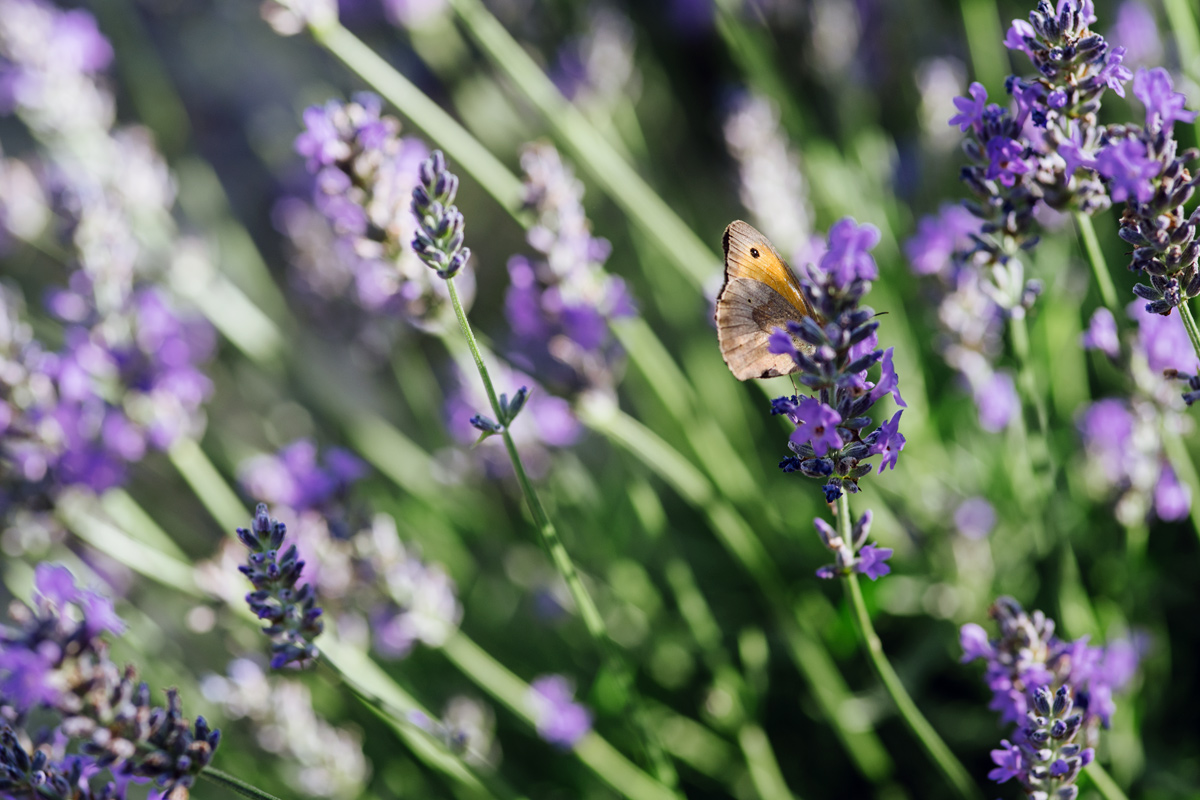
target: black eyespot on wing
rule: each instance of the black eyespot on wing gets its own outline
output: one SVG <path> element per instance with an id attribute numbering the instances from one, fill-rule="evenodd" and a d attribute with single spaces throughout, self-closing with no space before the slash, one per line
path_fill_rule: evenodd
<path id="1" fill-rule="evenodd" d="M 751 256 L 755 258 L 760 258 L 760 253 L 757 248 L 751 248 L 750 251 Z"/>

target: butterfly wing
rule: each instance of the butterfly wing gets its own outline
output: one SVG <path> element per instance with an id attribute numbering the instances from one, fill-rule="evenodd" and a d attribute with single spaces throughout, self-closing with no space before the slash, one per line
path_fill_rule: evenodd
<path id="1" fill-rule="evenodd" d="M 801 290 L 797 279 L 778 252 L 762 234 L 745 222 L 735 221 L 727 227 L 723 240 L 725 256 L 725 282 L 717 298 L 716 323 L 719 345 L 724 360 L 738 380 L 773 377 L 793 373 L 798 368 L 789 356 L 769 353 L 768 337 L 776 327 L 785 328 L 788 320 L 798 321 L 807 316 L 816 316 Z"/>

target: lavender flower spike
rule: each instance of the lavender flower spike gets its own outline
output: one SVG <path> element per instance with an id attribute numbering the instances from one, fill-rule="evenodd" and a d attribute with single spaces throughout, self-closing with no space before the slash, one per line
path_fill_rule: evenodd
<path id="1" fill-rule="evenodd" d="M 800 275 L 801 287 L 820 319 L 807 318 L 801 323 L 789 322 L 787 331 L 777 327 L 769 342 L 771 352 L 789 355 L 799 367 L 798 380 L 817 394 L 774 399 L 771 413 L 786 415 L 796 426 L 788 445 L 794 454 L 780 462 L 782 470 L 824 479 L 826 499 L 831 502 L 843 492 L 858 492 L 858 481 L 872 470 L 866 459 L 882 454 L 881 468 L 893 465 L 906 440 L 899 431 L 900 414 L 865 434 L 872 421 L 868 413 L 877 401 L 890 394 L 899 406 L 904 407 L 893 362 L 893 351 L 876 349 L 878 324 L 873 310 L 859 304 L 879 272 L 870 251 L 880 239 L 878 229 L 846 218 L 835 224 L 829 234 L 829 248 L 818 264 Z M 878 383 L 867 380 L 867 371 L 877 363 L 883 363 Z"/>
<path id="2" fill-rule="evenodd" d="M 269 516 L 266 504 L 257 505 L 252 529 L 237 528 L 238 539 L 251 550 L 247 564 L 237 568 L 250 579 L 256 590 L 245 596 L 251 610 L 260 618 L 271 623 L 262 630 L 273 639 L 271 666 L 277 669 L 287 664 L 315 659 L 319 653 L 312 640 L 324 630 L 320 618 L 323 610 L 316 605 L 316 593 L 311 583 L 295 588 L 305 565 L 293 543 L 281 556 L 279 552 L 286 534 L 286 526 Z"/>
<path id="3" fill-rule="evenodd" d="M 464 217 L 453 203 L 458 187 L 458 177 L 448 170 L 444 154 L 436 149 L 431 157 L 422 163 L 419 172 L 420 182 L 413 192 L 412 209 L 418 220 L 418 229 L 412 244 L 419 257 L 443 279 L 451 278 L 460 271 L 470 258 L 470 248 L 464 246 Z"/>

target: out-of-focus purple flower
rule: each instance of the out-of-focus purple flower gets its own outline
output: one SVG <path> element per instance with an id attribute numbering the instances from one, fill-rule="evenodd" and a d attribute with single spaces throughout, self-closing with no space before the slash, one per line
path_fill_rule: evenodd
<path id="1" fill-rule="evenodd" d="M 1114 359 L 1118 357 L 1120 352 L 1120 345 L 1114 316 L 1107 308 L 1101 307 L 1093 313 L 1088 328 L 1081 336 L 1081 345 L 1086 349 L 1099 350 Z"/>
<path id="2" fill-rule="evenodd" d="M 859 550 L 859 561 L 856 567 L 858 572 L 865 575 L 873 581 L 891 572 L 891 568 L 886 562 L 894 552 L 892 548 L 880 548 L 873 544 L 867 544 Z"/>
<path id="3" fill-rule="evenodd" d="M 965 500 L 959 505 L 954 514 L 954 521 L 957 531 L 966 538 L 976 540 L 981 540 L 987 537 L 995 526 L 996 520 L 996 514 L 992 505 L 985 499 L 981 497 L 972 497 Z"/>
<path id="4" fill-rule="evenodd" d="M 846 289 L 853 280 L 873 281 L 878 278 L 878 268 L 869 251 L 877 245 L 880 239 L 880 232 L 875 226 L 868 224 L 858 225 L 852 218 L 842 218 L 830 228 L 828 239 L 828 249 L 819 262 L 818 268 L 830 275 L 837 289 Z"/>
<path id="5" fill-rule="evenodd" d="M 979 625 L 975 623 L 967 623 L 962 626 L 960 632 L 960 645 L 964 651 L 961 659 L 961 663 L 968 663 L 978 658 L 990 658 L 993 653 L 993 649 L 989 641 L 985 630 Z"/>
<path id="6" fill-rule="evenodd" d="M 293 261 L 301 281 L 316 294 L 328 299 L 344 295 L 352 285 L 354 302 L 372 315 L 397 315 L 420 329 L 437 329 L 451 322 L 448 294 L 409 246 L 419 227 L 411 207 L 413 190 L 419 183 L 419 167 L 429 154 L 427 146 L 416 137 L 401 137 L 399 120 L 382 114 L 382 101 L 375 95 L 361 92 L 348 103 L 334 100 L 304 111 L 305 130 L 296 138 L 296 151 L 306 157 L 307 168 L 314 177 L 313 204 L 332 228 L 333 242 L 320 239 L 304 208 L 292 203 L 281 207 L 275 221 L 289 236 L 296 250 Z"/>
<path id="7" fill-rule="evenodd" d="M 1133 89 L 1135 96 L 1144 104 L 1146 111 L 1146 129 L 1154 134 L 1165 130 L 1169 135 L 1176 121 L 1191 123 L 1196 119 L 1197 112 L 1183 110 L 1188 98 L 1183 93 L 1175 92 L 1170 74 L 1164 68 L 1158 67 L 1153 69 L 1140 69 L 1133 79 Z"/>
<path id="8" fill-rule="evenodd" d="M 448 7 L 446 0 L 383 0 L 383 6 L 389 21 L 396 25 L 413 30 L 419 29 L 429 24 L 445 14 Z"/>
<path id="9" fill-rule="evenodd" d="M 1151 182 L 1160 174 L 1163 165 L 1157 160 L 1148 156 L 1146 144 L 1137 139 L 1125 139 L 1100 149 L 1095 158 L 1095 169 L 1103 176 L 1111 181 L 1111 195 L 1114 201 L 1125 202 L 1131 197 L 1140 203 L 1148 202 L 1154 194 L 1154 186 Z"/>
<path id="10" fill-rule="evenodd" d="M 1000 596 L 988 611 L 999 626 L 999 638 L 984 642 L 982 628 L 972 623 L 962 627 L 963 663 L 979 659 L 985 660 L 984 680 L 994 694 L 991 708 L 1000 712 L 1002 722 L 1022 723 L 1031 704 L 1042 702 L 1034 696 L 1035 691 L 1049 686 L 1050 691 L 1069 684 L 1076 697 L 1090 699 L 1078 705 L 1086 738 L 1093 736 L 1098 725 L 1107 726 L 1112 711 L 1110 694 L 1121 689 L 1132 677 L 1137 653 L 1131 654 L 1126 644 L 1119 645 L 1110 670 L 1105 668 L 1108 648 L 1089 646 L 1087 637 L 1071 642 L 1065 642 L 1054 635 L 1055 623 L 1038 610 L 1028 614 L 1015 599 Z"/>
<path id="11" fill-rule="evenodd" d="M 528 700 L 534 715 L 537 732 L 545 741 L 565 749 L 571 748 L 591 730 L 592 722 L 591 712 L 581 704 L 574 702 L 574 688 L 569 680 L 561 675 L 545 675 L 531 682 Z"/>
<path id="12" fill-rule="evenodd" d="M 593 237 L 582 203 L 583 187 L 550 144 L 540 143 L 526 146 L 520 159 L 525 173 L 525 205 L 536 213 L 536 221 L 527 235 L 528 243 L 541 255 L 535 259 L 514 255 L 508 263 L 511 284 L 505 296 L 505 312 L 513 333 L 508 354 L 513 363 L 555 389 L 572 397 L 589 390 L 613 392 L 623 353 L 610 332 L 611 321 L 635 315 L 635 307 L 623 280 L 605 273 L 603 265 L 611 249 L 606 240 Z"/>
<path id="13" fill-rule="evenodd" d="M 1164 467 L 1154 488 L 1154 507 L 1157 517 L 1165 521 L 1178 521 L 1186 518 L 1190 512 L 1192 498 L 1189 489 L 1178 481 L 1173 470 L 1168 466 Z"/>
<path id="14" fill-rule="evenodd" d="M 1159 374 L 1166 370 L 1176 370 L 1182 372 L 1195 372 L 1197 365 L 1197 357 L 1179 314 L 1166 316 L 1147 312 L 1144 303 L 1136 301 L 1127 306 L 1127 313 L 1138 325 L 1137 345 L 1139 349 L 1145 356 L 1150 369 Z"/>
<path id="15" fill-rule="evenodd" d="M 126 784 L 156 781 L 151 796 L 160 799 L 192 785 L 197 774 L 209 765 L 221 735 L 198 716 L 193 728 L 182 715 L 178 691 L 169 689 L 167 707 L 152 707 L 149 686 L 138 682 L 134 667 L 120 668 L 109 659 L 102 632 L 120 634 L 125 629 L 108 599 L 76 585 L 70 573 L 60 565 L 40 564 L 35 570 L 35 599 L 33 605 L 12 604 L 12 625 L 0 628 L 0 705 L 8 709 L 0 726 L 0 765 L 6 797 L 44 796 L 51 789 L 56 797 L 103 798 L 123 795 Z M 113 778 L 105 790 L 93 792 L 89 780 L 106 768 Z M 30 741 L 53 745 L 27 753 L 21 743 Z M 85 755 L 63 756 L 68 746 Z"/>
<path id="16" fill-rule="evenodd" d="M 1017 393 L 1014 380 L 1007 371 L 995 371 L 987 382 L 983 384 L 976 390 L 974 398 L 979 414 L 979 421 L 982 428 L 990 432 L 997 432 L 1006 429 L 1020 409 L 1020 399 Z"/>
<path id="17" fill-rule="evenodd" d="M 1124 48 L 1127 60 L 1134 66 L 1147 65 L 1158 62 L 1162 54 L 1162 41 L 1153 9 L 1139 0 L 1125 0 L 1118 7 L 1116 21 L 1106 37 L 1114 44 Z"/>
<path id="18" fill-rule="evenodd" d="M 296 510 L 316 509 L 324 507 L 333 499 L 343 496 L 352 485 L 366 474 L 366 465 L 354 455 L 339 448 L 333 448 L 326 452 L 323 465 L 318 463 L 317 448 L 313 440 L 301 439 L 284 447 L 275 455 L 263 455 L 249 459 L 239 469 L 241 485 L 246 493 L 274 505 L 285 505 Z"/>
<path id="19" fill-rule="evenodd" d="M 980 233 L 981 221 L 960 204 L 947 204 L 942 206 L 937 214 L 923 217 L 919 222 L 916 234 L 905 243 L 905 253 L 914 273 L 921 275 L 943 275 L 949 272 L 954 254 L 969 251 L 972 242 L 971 235 Z"/>

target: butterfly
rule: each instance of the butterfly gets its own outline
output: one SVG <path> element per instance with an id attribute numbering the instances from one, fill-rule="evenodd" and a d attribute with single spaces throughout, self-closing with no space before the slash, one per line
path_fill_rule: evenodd
<path id="1" fill-rule="evenodd" d="M 820 321 L 820 317 L 804 295 L 796 276 L 767 238 L 748 223 L 738 220 L 730 224 L 724 231 L 725 279 L 716 301 L 715 319 L 722 358 L 738 380 L 775 377 L 796 372 L 799 368 L 788 354 L 772 354 L 768 349 L 769 337 L 776 327 L 786 330 L 788 320 L 799 322 L 807 316 Z M 792 337 L 801 351 L 812 352 L 813 347 Z"/>

